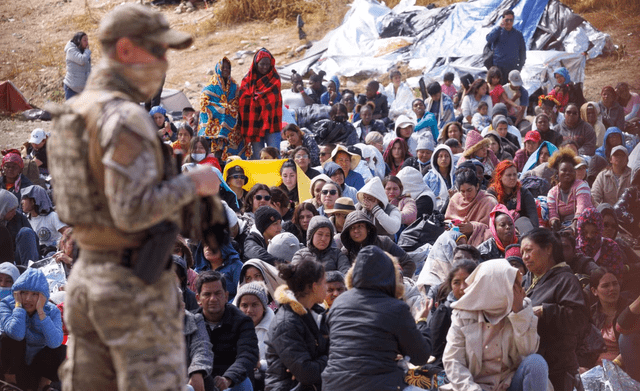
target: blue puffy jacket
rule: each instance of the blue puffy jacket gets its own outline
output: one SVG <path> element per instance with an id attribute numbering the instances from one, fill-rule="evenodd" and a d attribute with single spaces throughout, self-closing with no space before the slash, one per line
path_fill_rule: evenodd
<path id="1" fill-rule="evenodd" d="M 26 363 L 30 365 L 36 354 L 46 346 L 53 349 L 62 345 L 63 337 L 61 313 L 57 307 L 48 301 L 45 305 L 44 310 L 46 317 L 41 321 L 36 311 L 30 316 L 24 308 L 15 308 L 15 303 L 13 292 L 20 291 L 29 291 L 40 292 L 49 300 L 49 286 L 45 276 L 39 269 L 28 268 L 12 285 L 12 295 L 0 301 L 0 332 L 17 341 L 26 340 Z"/>

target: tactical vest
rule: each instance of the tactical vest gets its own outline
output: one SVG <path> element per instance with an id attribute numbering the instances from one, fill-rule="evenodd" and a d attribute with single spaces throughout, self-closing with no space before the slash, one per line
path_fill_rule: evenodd
<path id="1" fill-rule="evenodd" d="M 143 235 L 126 234 L 116 229 L 110 214 L 104 190 L 104 168 L 102 164 L 102 150 L 99 138 L 99 130 L 104 107 L 108 102 L 119 99 L 128 100 L 126 95 L 113 91 L 88 90 L 84 92 L 80 97 L 64 105 L 49 105 L 46 109 L 52 113 L 53 130 L 48 142 L 49 171 L 52 178 L 53 195 L 58 215 L 63 222 L 75 226 L 74 235 L 81 248 L 100 250 L 135 247 L 140 241 Z"/>

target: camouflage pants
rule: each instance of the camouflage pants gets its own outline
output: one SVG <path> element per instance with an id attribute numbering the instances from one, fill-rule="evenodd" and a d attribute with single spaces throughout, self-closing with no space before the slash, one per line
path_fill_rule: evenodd
<path id="1" fill-rule="evenodd" d="M 73 272 L 67 286 L 64 314 L 65 322 L 70 334 L 67 360 L 63 363 L 60 372 L 64 390 L 183 390 L 186 382 L 185 346 L 183 332 L 183 317 L 180 307 L 180 297 L 176 285 L 175 274 L 170 270 L 164 273 L 158 282 L 147 286 L 128 269 L 119 265 L 120 256 L 116 253 L 102 253 L 81 251 L 79 260 L 74 266 Z"/>

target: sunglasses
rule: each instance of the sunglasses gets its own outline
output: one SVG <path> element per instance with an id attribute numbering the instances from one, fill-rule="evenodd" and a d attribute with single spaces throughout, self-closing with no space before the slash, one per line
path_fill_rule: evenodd
<path id="1" fill-rule="evenodd" d="M 514 22 L 514 19 L 508 18 L 510 19 L 504 19 L 505 22 L 512 23 Z"/>
<path id="2" fill-rule="evenodd" d="M 271 196 L 269 195 L 264 196 L 260 195 L 255 195 L 255 200 L 260 201 L 264 199 L 265 201 L 269 201 L 271 200 Z"/>
<path id="3" fill-rule="evenodd" d="M 320 151 L 319 156 L 325 156 L 329 154 L 328 152 L 321 152 Z"/>
<path id="4" fill-rule="evenodd" d="M 243 175 L 241 174 L 233 174 L 235 175 L 230 175 L 229 178 L 232 179 L 241 179 L 243 180 L 247 178 Z"/>
<path id="5" fill-rule="evenodd" d="M 329 194 L 331 195 L 335 195 L 337 194 L 337 190 L 333 189 L 335 190 L 322 190 L 322 194 L 325 195 Z"/>
<path id="6" fill-rule="evenodd" d="M 297 155 L 296 157 L 295 155 L 295 160 L 309 159 L 309 155 Z"/>

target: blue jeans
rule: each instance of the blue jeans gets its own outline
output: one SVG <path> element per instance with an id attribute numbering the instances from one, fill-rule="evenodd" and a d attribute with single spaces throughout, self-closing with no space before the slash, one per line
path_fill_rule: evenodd
<path id="1" fill-rule="evenodd" d="M 276 132 L 267 134 L 258 141 L 251 143 L 253 151 L 252 159 L 256 160 L 260 160 L 260 151 L 264 148 L 265 144 L 270 147 L 274 147 L 279 150 L 280 150 L 281 135 L 280 132 Z"/>
<path id="2" fill-rule="evenodd" d="M 69 88 L 66 84 L 63 84 L 64 88 L 65 96 L 65 100 L 69 100 L 71 98 L 76 95 L 78 95 L 78 93 Z"/>
<path id="3" fill-rule="evenodd" d="M 548 365 L 542 356 L 537 354 L 532 354 L 525 357 L 517 369 L 513 377 L 508 391 L 521 391 L 525 390 L 530 391 L 544 391 L 547 389 L 548 379 Z"/>
<path id="4" fill-rule="evenodd" d="M 15 261 L 16 265 L 22 265 L 27 266 L 30 259 L 36 263 L 40 258 L 38 247 L 38 238 L 35 232 L 30 228 L 22 227 L 16 236 L 16 242 Z"/>

